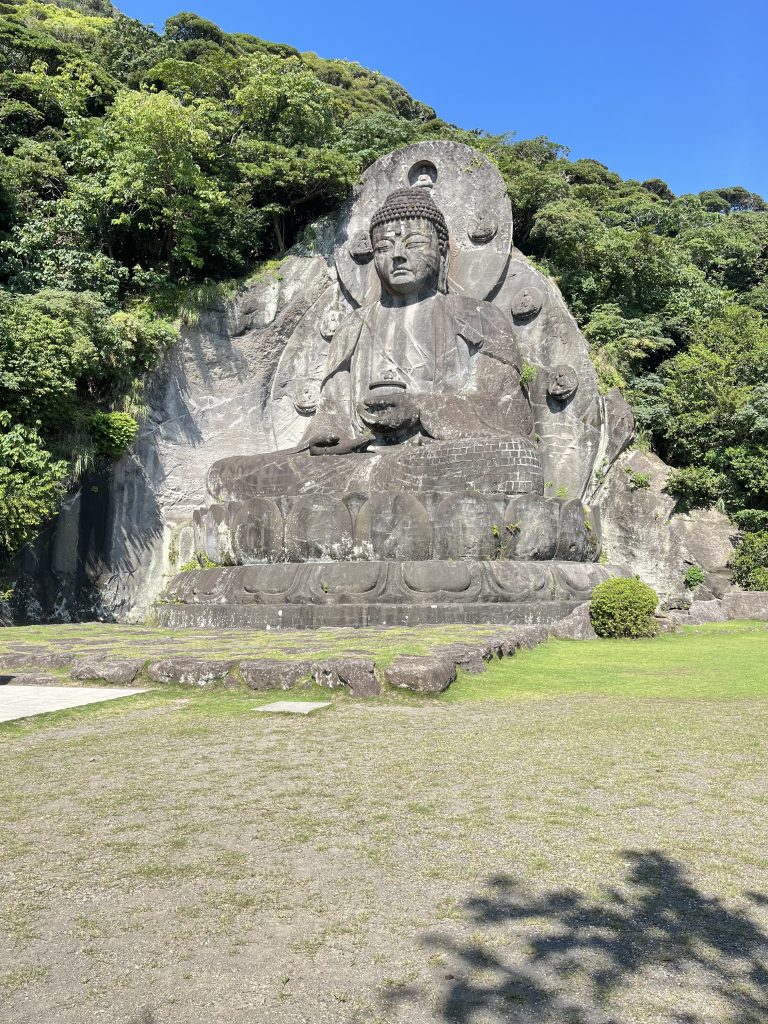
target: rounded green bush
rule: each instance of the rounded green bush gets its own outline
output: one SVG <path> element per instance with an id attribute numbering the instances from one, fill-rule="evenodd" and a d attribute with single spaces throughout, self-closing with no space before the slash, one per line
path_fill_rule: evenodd
<path id="1" fill-rule="evenodd" d="M 659 599 L 657 593 L 649 586 L 636 577 L 634 578 L 611 578 L 598 585 L 594 590 L 590 604 L 590 617 L 595 631 L 600 637 L 629 638 L 650 637 L 657 633 L 657 625 L 654 615 Z"/>
<path id="2" fill-rule="evenodd" d="M 132 444 L 138 432 L 139 425 L 135 419 L 128 414 L 120 412 L 97 412 L 90 417 L 89 426 L 99 454 L 114 458 L 120 457 Z"/>
<path id="3" fill-rule="evenodd" d="M 759 591 L 768 590 L 768 529 L 745 534 L 728 563 L 731 570 L 733 582 L 745 589 Z"/>

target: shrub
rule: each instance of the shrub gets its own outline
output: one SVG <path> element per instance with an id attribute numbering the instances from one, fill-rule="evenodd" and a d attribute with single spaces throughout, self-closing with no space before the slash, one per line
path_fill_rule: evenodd
<path id="1" fill-rule="evenodd" d="M 651 484 L 651 475 L 634 471 L 630 467 L 626 467 L 625 472 L 628 474 L 631 486 L 633 490 L 640 489 L 648 489 Z"/>
<path id="2" fill-rule="evenodd" d="M 99 412 L 91 416 L 89 422 L 90 432 L 96 444 L 99 453 L 111 457 L 119 457 L 132 445 L 140 426 L 133 417 L 126 413 L 116 412 L 107 413 Z"/>
<path id="3" fill-rule="evenodd" d="M 757 591 L 768 590 L 768 529 L 753 533 L 747 533 L 741 541 L 728 563 L 731 570 L 733 582 L 747 590 Z"/>
<path id="4" fill-rule="evenodd" d="M 658 595 L 652 588 L 636 578 L 614 578 L 606 580 L 595 588 L 590 605 L 590 617 L 596 633 L 602 637 L 621 637 L 636 638 L 653 636 L 657 631 L 657 625 L 653 615 L 658 603 Z"/>
<path id="5" fill-rule="evenodd" d="M 55 460 L 44 446 L 36 429 L 14 424 L 6 411 L 0 410 L 0 562 L 11 556 L 33 538 L 45 521 L 55 513 L 63 490 L 61 482 L 66 470 L 66 462 Z"/>
<path id="6" fill-rule="evenodd" d="M 706 466 L 689 466 L 674 471 L 669 477 L 664 488 L 667 493 L 677 498 L 680 511 L 688 511 L 694 508 L 711 505 L 721 496 L 726 487 L 725 477 Z"/>
<path id="7" fill-rule="evenodd" d="M 705 579 L 705 574 L 701 567 L 695 564 L 688 568 L 684 574 L 683 579 L 684 586 L 691 591 L 703 583 Z"/>
<path id="8" fill-rule="evenodd" d="M 757 532 L 768 530 L 768 511 L 760 509 L 749 508 L 739 511 L 732 515 L 732 519 L 740 529 L 749 532 Z"/>

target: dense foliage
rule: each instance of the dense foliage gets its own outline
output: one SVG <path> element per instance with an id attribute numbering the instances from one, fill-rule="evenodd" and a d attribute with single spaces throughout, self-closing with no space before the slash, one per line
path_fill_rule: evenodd
<path id="1" fill-rule="evenodd" d="M 657 593 L 649 586 L 636 577 L 634 578 L 613 578 L 606 580 L 594 589 L 590 603 L 590 619 L 597 635 L 606 638 L 638 638 L 654 636 L 657 631 L 657 625 L 654 615 L 659 599 Z"/>
<path id="2" fill-rule="evenodd" d="M 734 581 L 745 589 L 761 591 L 768 590 L 768 530 L 764 530 L 746 534 L 739 544 L 731 559 L 730 564 Z"/>
<path id="3" fill-rule="evenodd" d="M 0 403 L 12 451 L 28 436 L 29 466 L 40 465 L 41 480 L 74 474 L 97 459 L 117 456 L 135 435 L 141 378 L 176 336 L 171 321 L 189 289 L 249 274 L 255 264 L 289 247 L 313 219 L 336 206 L 364 167 L 385 151 L 422 138 L 450 138 L 477 147 L 496 161 L 509 187 L 518 246 L 556 279 L 591 343 L 603 384 L 623 386 L 651 445 L 678 468 L 670 485 L 684 507 L 716 501 L 752 529 L 768 511 L 768 214 L 764 200 L 736 186 L 677 198 L 662 181 L 628 182 L 593 160 L 569 161 L 566 149 L 543 138 L 519 142 L 448 126 L 391 80 L 347 62 L 323 59 L 243 34 L 229 34 L 192 13 L 169 18 L 162 35 L 112 9 L 107 0 L 68 0 L 67 7 L 25 0 L 0 4 Z M 41 482 L 39 502 L 24 505 L 29 468 L 19 469 L 17 507 L 27 508 L 25 529 L 0 536 L 5 553 L 35 533 L 56 500 Z M 18 472 L 7 467 L 0 516 Z"/>

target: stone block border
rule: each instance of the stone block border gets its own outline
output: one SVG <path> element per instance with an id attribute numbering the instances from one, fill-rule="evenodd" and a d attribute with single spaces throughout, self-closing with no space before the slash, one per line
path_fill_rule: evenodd
<path id="1" fill-rule="evenodd" d="M 386 687 L 428 694 L 444 692 L 456 678 L 457 668 L 470 673 L 485 672 L 487 662 L 514 655 L 518 649 L 534 647 L 551 637 L 582 640 L 596 638 L 589 617 L 589 604 L 584 602 L 565 618 L 551 624 L 488 627 L 488 634 L 471 641 L 436 645 L 427 655 L 398 655 L 388 666 L 377 668 L 373 658 L 352 652 L 324 659 L 232 657 L 219 659 L 170 654 L 152 659 L 124 658 L 95 653 L 73 659 L 71 655 L 35 650 L 16 652 L 0 657 L 0 684 L 27 685 L 61 685 L 63 677 L 42 671 L 45 667 L 66 670 L 71 680 L 123 686 L 139 682 L 164 685 L 181 685 L 193 688 L 218 687 L 264 691 L 305 688 L 312 683 L 331 689 L 343 688 L 354 698 L 378 697 Z M 681 626 L 740 619 L 768 620 L 768 592 L 735 592 L 721 599 L 694 601 L 689 609 L 663 612 L 658 615 L 661 630 L 675 630 Z"/>

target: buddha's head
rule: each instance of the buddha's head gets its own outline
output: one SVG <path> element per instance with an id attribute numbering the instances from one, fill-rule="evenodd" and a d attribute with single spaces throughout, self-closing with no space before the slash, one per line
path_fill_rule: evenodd
<path id="1" fill-rule="evenodd" d="M 394 296 L 405 297 L 437 290 L 447 292 L 447 273 L 449 254 L 449 240 L 447 223 L 426 188 L 400 189 L 389 195 L 384 204 L 374 215 L 371 221 L 371 239 L 376 271 L 385 289 Z"/>

